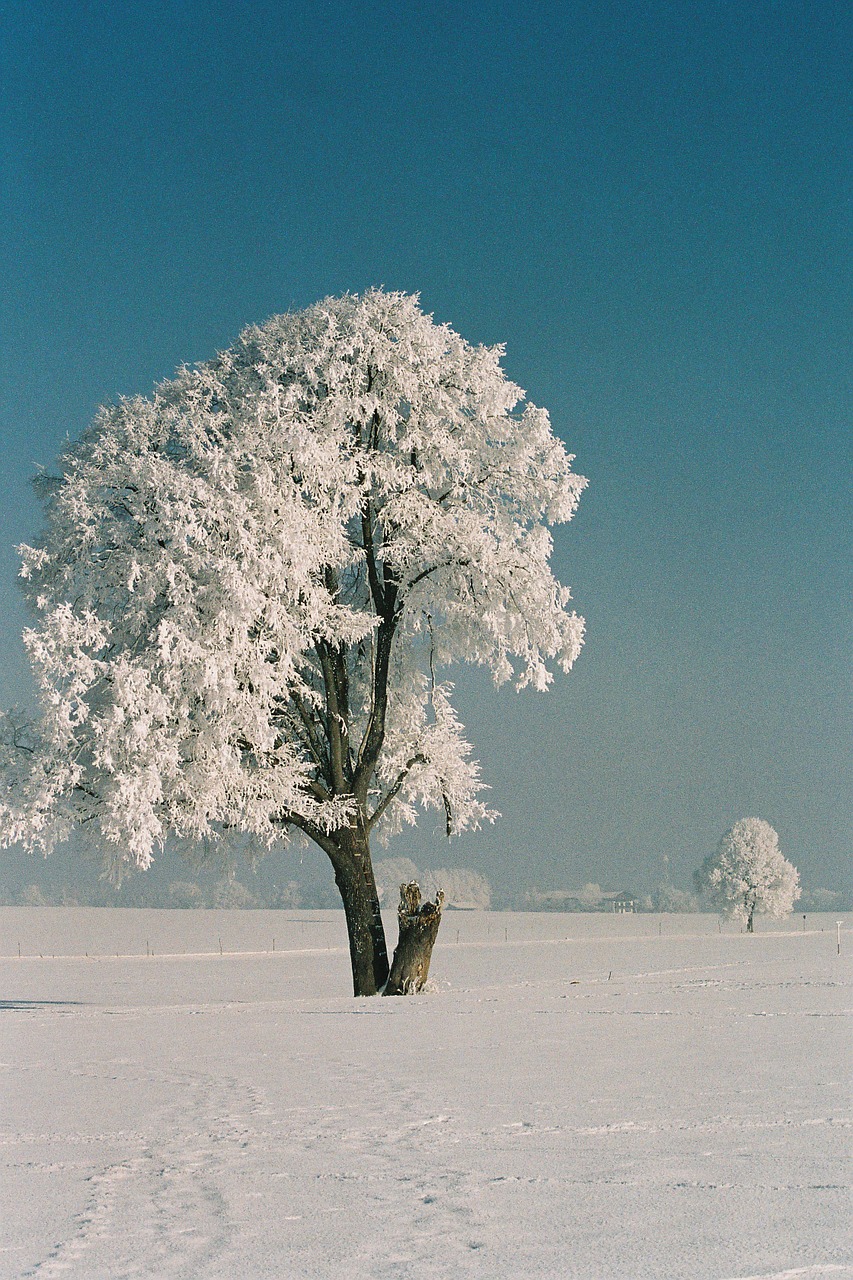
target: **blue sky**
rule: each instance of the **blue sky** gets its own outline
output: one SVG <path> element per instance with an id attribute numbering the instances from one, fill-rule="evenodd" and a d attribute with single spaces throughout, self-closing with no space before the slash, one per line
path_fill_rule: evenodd
<path id="1" fill-rule="evenodd" d="M 4 3 L 4 350 L 0 511 L 0 703 L 27 698 L 14 548 L 39 525 L 27 478 L 84 428 L 99 402 L 139 390 L 230 343 L 244 324 L 372 283 L 421 293 L 423 306 L 473 341 L 506 343 L 506 371 L 545 407 L 591 483 L 575 521 L 557 536 L 556 565 L 588 621 L 588 644 L 574 672 L 546 697 L 495 694 L 477 679 L 460 678 L 460 699 L 503 822 L 447 850 L 431 823 L 393 849 L 431 865 L 463 860 L 503 884 L 656 883 L 665 857 L 681 884 L 729 824 L 748 814 L 768 819 L 809 885 L 840 885 L 850 853 L 849 645 L 850 17 L 846 3 L 758 0 L 754 3 L 333 3 L 51 3 Z"/>

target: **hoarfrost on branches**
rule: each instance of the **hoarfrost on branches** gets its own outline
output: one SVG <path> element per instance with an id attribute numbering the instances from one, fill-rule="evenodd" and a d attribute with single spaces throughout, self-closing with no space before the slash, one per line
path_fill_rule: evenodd
<path id="1" fill-rule="evenodd" d="M 749 932 L 753 932 L 754 915 L 759 912 L 779 919 L 789 914 L 800 895 L 798 870 L 782 856 L 778 843 L 778 835 L 770 824 L 758 818 L 747 818 L 739 821 L 723 836 L 715 853 L 709 855 L 696 873 L 696 888 L 727 916 L 745 923 Z"/>
<path id="2" fill-rule="evenodd" d="M 584 485 L 543 409 L 530 405 L 501 369 L 502 347 L 473 346 L 420 310 L 417 297 L 375 290 L 331 299 L 245 330 L 232 348 L 158 386 L 152 398 L 133 397 L 102 409 L 81 439 L 65 448 L 57 476 L 41 480 L 48 525 L 38 545 L 22 547 L 21 575 L 38 620 L 24 636 L 42 700 L 35 727 L 3 722 L 6 788 L 0 808 L 0 839 L 46 848 L 83 822 L 107 850 L 114 874 L 147 864 L 170 832 L 189 840 L 214 839 L 234 829 L 268 844 L 296 829 L 322 845 L 334 863 L 339 886 L 356 837 L 362 859 L 372 830 L 389 835 L 425 807 L 444 813 L 448 835 L 490 819 L 477 766 L 455 712 L 446 668 L 459 661 L 480 664 L 500 683 L 546 690 L 555 664 L 568 672 L 582 645 L 583 625 L 550 568 L 550 525 L 571 519 Z"/>
<path id="3" fill-rule="evenodd" d="M 422 879 L 425 893 L 434 894 L 442 889 L 448 907 L 461 907 L 488 910 L 491 904 L 491 886 L 484 876 L 470 868 L 464 867 L 451 867 L 427 871 Z"/>

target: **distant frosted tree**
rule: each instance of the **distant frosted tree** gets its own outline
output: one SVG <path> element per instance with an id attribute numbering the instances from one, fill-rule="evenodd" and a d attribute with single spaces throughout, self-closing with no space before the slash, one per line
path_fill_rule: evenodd
<path id="1" fill-rule="evenodd" d="M 221 909 L 248 909 L 257 906 L 257 901 L 250 891 L 237 880 L 226 876 L 218 881 L 214 886 L 211 898 L 213 907 Z"/>
<path id="2" fill-rule="evenodd" d="M 548 565 L 553 543 L 547 526 L 570 520 L 584 486 L 544 410 L 528 404 L 501 368 L 502 347 L 473 346 L 420 310 L 417 297 L 373 290 L 326 301 L 246 330 L 231 349 L 159 386 L 151 399 L 133 397 L 101 410 L 90 429 L 61 455 L 58 475 L 41 481 L 48 526 L 38 545 L 23 548 L 22 577 L 39 621 L 24 637 L 41 693 L 41 719 L 32 727 L 10 719 L 0 729 L 7 769 L 0 812 L 0 842 L 48 848 L 78 823 L 101 842 L 112 872 L 147 866 L 168 835 L 211 841 L 246 832 L 267 844 L 300 832 L 329 857 L 346 913 L 355 993 L 382 991 L 390 970 L 369 845 L 372 834 L 388 836 L 426 807 L 444 813 L 448 834 L 473 828 L 492 816 L 444 674 L 454 661 L 480 664 L 500 683 L 547 690 L 555 664 L 568 672 L 582 645 L 583 625 Z"/>
<path id="3" fill-rule="evenodd" d="M 668 884 L 664 884 L 657 887 L 651 896 L 650 909 L 656 912 L 665 913 L 689 913 L 697 911 L 698 905 L 696 897 L 692 894 Z"/>
<path id="4" fill-rule="evenodd" d="M 850 909 L 851 896 L 842 891 L 818 887 L 807 892 L 803 892 L 799 909 L 814 912 L 826 912 Z"/>
<path id="5" fill-rule="evenodd" d="M 768 822 L 755 818 L 746 818 L 737 822 L 722 838 L 716 851 L 705 860 L 695 876 L 697 890 L 729 917 L 745 922 L 748 932 L 753 932 L 755 914 L 760 913 L 779 918 L 789 914 L 800 895 L 799 876 L 796 868 L 784 858 L 779 848 L 777 833 Z"/>
<path id="6" fill-rule="evenodd" d="M 596 909 L 601 903 L 603 896 L 603 890 L 599 884 L 590 882 L 585 884 L 578 892 L 576 896 L 578 901 L 588 910 Z"/>
<path id="7" fill-rule="evenodd" d="M 181 881 L 172 881 L 168 887 L 167 901 L 170 908 L 183 909 L 199 908 L 204 906 L 204 896 L 200 886 L 193 882 Z"/>
<path id="8" fill-rule="evenodd" d="M 401 884 L 419 880 L 419 872 L 415 863 L 409 857 L 396 857 L 375 862 L 374 866 L 375 878 L 380 902 L 384 905 L 393 904 L 397 901 Z"/>
<path id="9" fill-rule="evenodd" d="M 425 873 L 423 879 L 424 887 L 427 893 L 434 893 L 441 889 L 444 893 L 448 907 L 462 907 L 488 910 L 491 904 L 491 886 L 484 876 L 472 869 L 464 867 L 434 869 Z"/>
<path id="10" fill-rule="evenodd" d="M 22 888 L 19 897 L 19 903 L 23 906 L 42 907 L 48 905 L 48 900 L 39 886 L 32 884 Z"/>
<path id="11" fill-rule="evenodd" d="M 272 898 L 270 905 L 278 909 L 296 909 L 300 907 L 303 896 L 302 887 L 297 880 L 290 880 L 284 885 L 277 888 Z"/>

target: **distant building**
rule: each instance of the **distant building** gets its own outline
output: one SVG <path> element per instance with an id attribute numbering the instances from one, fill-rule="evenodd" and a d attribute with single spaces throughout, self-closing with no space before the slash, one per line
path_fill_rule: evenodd
<path id="1" fill-rule="evenodd" d="M 534 888 L 525 895 L 525 905 L 532 910 L 548 910 L 566 912 L 581 911 L 589 908 L 584 906 L 580 899 L 573 893 L 563 890 L 543 891 Z"/>
<path id="2" fill-rule="evenodd" d="M 632 893 L 625 891 L 614 894 L 607 894 L 603 895 L 604 899 L 610 901 L 612 905 L 612 911 L 615 913 L 634 913 L 636 909 L 636 900 Z"/>
<path id="3" fill-rule="evenodd" d="M 593 897 L 581 890 L 557 890 L 543 891 L 534 889 L 526 894 L 525 904 L 529 910 L 546 910 L 562 912 L 593 912 L 610 911 L 616 913 L 634 913 L 637 908 L 636 895 L 629 891 L 619 891 L 603 892 Z"/>

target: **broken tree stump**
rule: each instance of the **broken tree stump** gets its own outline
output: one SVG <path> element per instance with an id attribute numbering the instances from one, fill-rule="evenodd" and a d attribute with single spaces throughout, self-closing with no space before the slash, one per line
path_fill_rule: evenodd
<path id="1" fill-rule="evenodd" d="M 434 902 L 421 903 L 420 887 L 416 882 L 401 884 L 398 911 L 399 935 L 388 979 L 383 991 L 384 995 L 410 994 L 420 992 L 427 980 L 432 951 L 440 924 L 444 893 L 439 889 Z"/>

